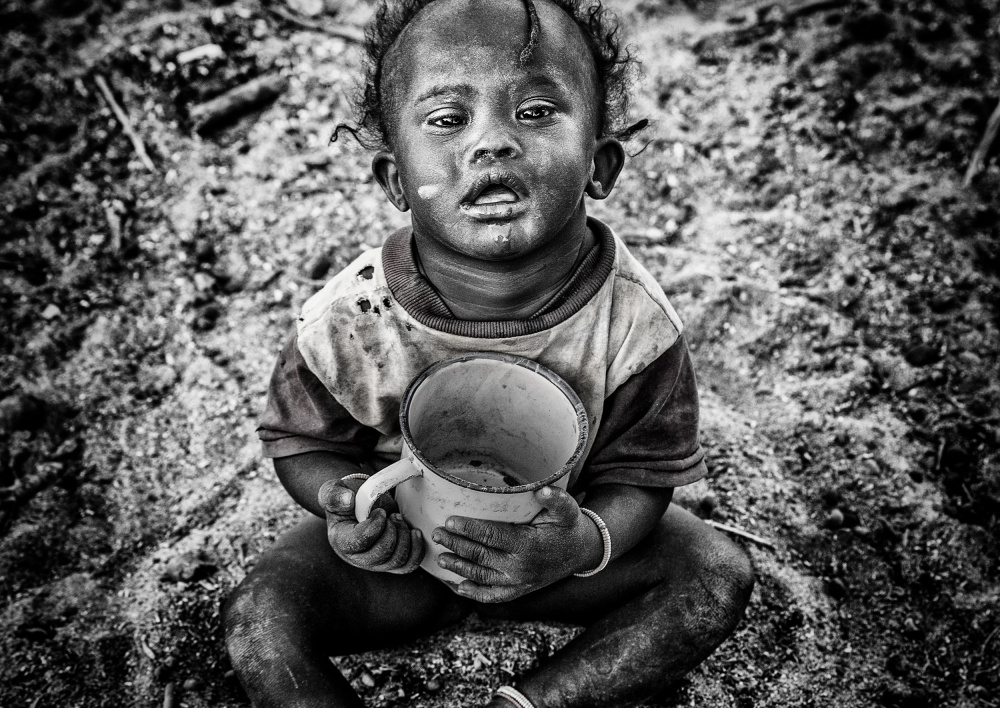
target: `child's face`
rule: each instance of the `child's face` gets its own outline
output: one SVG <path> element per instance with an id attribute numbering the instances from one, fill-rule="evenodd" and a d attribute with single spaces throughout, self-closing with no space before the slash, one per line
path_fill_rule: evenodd
<path id="1" fill-rule="evenodd" d="M 521 0 L 439 0 L 428 7 L 407 27 L 387 59 L 384 82 L 390 97 L 391 153 L 378 153 L 373 164 L 374 173 L 394 204 L 401 209 L 411 208 L 415 233 L 453 251 L 478 260 L 500 261 L 523 256 L 585 227 L 584 192 L 601 199 L 610 191 L 622 162 L 622 148 L 614 139 L 597 139 L 598 96 L 594 64 L 581 32 L 563 11 L 543 0 L 536 3 L 540 21 L 540 42 L 526 66 L 518 58 L 527 38 L 528 18 Z"/>

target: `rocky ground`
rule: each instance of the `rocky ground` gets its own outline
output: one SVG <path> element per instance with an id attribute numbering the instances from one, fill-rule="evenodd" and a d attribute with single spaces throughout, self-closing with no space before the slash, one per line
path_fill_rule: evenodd
<path id="1" fill-rule="evenodd" d="M 678 494 L 698 514 L 762 537 L 746 543 L 760 577 L 743 627 L 707 663 L 652 706 L 1000 706 L 1000 393 L 997 266 L 1000 261 L 1000 144 L 964 186 L 968 165 L 1000 96 L 998 0 L 706 2 L 614 1 L 645 64 L 633 112 L 652 121 L 613 198 L 593 209 L 629 241 L 685 319 L 700 377 L 710 477 Z M 0 10 L 0 408 L 0 706 L 246 705 L 225 658 L 218 607 L 265 547 L 299 515 L 258 453 L 254 429 L 271 366 L 301 304 L 331 274 L 402 223 L 370 179 L 365 151 L 350 141 L 327 145 L 334 124 L 351 118 L 348 98 L 358 80 L 357 29 L 371 12 L 365 1 L 1 0 Z M 336 660 L 372 706 L 468 707 L 570 639 L 577 629 L 554 625 L 495 625 L 472 620 L 449 632 L 393 651 Z M 257 100 L 242 117 L 206 123 L 206 101 L 257 79 Z M 102 79 L 148 155 L 144 161 L 102 92 Z"/>

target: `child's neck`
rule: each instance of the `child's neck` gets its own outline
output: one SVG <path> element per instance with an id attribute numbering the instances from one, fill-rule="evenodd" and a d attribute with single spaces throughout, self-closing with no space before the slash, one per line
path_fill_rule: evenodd
<path id="1" fill-rule="evenodd" d="M 495 321 L 525 319 L 537 312 L 565 285 L 583 258 L 596 242 L 596 238 L 587 225 L 584 217 L 562 237 L 523 258 L 504 261 L 485 261 L 471 258 L 442 247 L 436 240 L 415 234 L 415 244 L 421 271 L 454 315 L 459 319 L 478 321 Z"/>

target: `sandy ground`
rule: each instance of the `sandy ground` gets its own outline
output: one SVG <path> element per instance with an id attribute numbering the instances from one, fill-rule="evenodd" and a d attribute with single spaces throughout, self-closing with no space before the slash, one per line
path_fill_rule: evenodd
<path id="1" fill-rule="evenodd" d="M 760 577 L 745 623 L 714 656 L 654 706 L 1000 706 L 1000 629 L 997 313 L 999 167 L 994 156 L 968 188 L 961 178 L 1000 89 L 996 3 L 696 5 L 624 0 L 615 4 L 645 67 L 632 114 L 652 120 L 612 198 L 591 210 L 616 228 L 667 291 L 685 321 L 700 379 L 710 478 L 678 492 L 679 501 L 701 515 L 764 538 L 745 542 Z M 371 180 L 366 152 L 350 140 L 327 145 L 333 125 L 351 117 L 348 97 L 359 79 L 356 43 L 284 20 L 256 2 L 101 5 L 83 1 L 4 5 L 9 31 L 5 92 L 5 139 L 0 372 L 0 656 L 0 706 L 246 705 L 226 658 L 218 618 L 219 605 L 273 539 L 301 515 L 260 456 L 254 430 L 271 367 L 300 307 L 328 276 L 404 223 Z M 555 625 L 495 625 L 473 619 L 452 631 L 391 651 L 335 660 L 372 706 L 468 707 L 566 642 L 579 630 Z M 287 88 L 274 103 L 205 137 L 191 132 L 190 107 L 256 75 L 287 76 Z M 146 169 L 96 88 L 96 75 L 105 76 L 151 155 L 154 171 Z M 366 4 L 293 2 L 314 23 L 364 23 Z M 177 53 L 212 42 L 225 54 L 180 65 Z"/>

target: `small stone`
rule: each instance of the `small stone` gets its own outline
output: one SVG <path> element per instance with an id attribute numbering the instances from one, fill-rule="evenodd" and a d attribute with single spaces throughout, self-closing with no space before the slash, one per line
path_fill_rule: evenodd
<path id="1" fill-rule="evenodd" d="M 216 281 L 212 276 L 202 272 L 196 272 L 193 278 L 195 287 L 200 292 L 206 292 L 210 291 L 214 288 Z"/>
<path id="2" fill-rule="evenodd" d="M 442 684 L 438 678 L 431 678 L 425 683 L 424 687 L 427 692 L 431 693 L 435 693 L 442 689 Z"/>
<path id="3" fill-rule="evenodd" d="M 182 686 L 185 691 L 194 691 L 200 687 L 200 681 L 195 678 L 188 678 L 183 682 Z"/>
<path id="4" fill-rule="evenodd" d="M 202 60 L 207 60 L 211 61 L 225 58 L 225 51 L 217 44 L 205 44 L 179 53 L 176 58 L 177 65 L 183 65 Z"/>
<path id="5" fill-rule="evenodd" d="M 376 686 L 375 681 L 371 674 L 366 671 L 362 672 L 359 678 L 360 682 L 367 688 L 372 688 Z"/>
<path id="6" fill-rule="evenodd" d="M 834 530 L 841 528 L 844 524 L 844 515 L 839 509 L 835 508 L 829 512 L 824 522 L 824 526 L 829 529 Z"/>
<path id="7" fill-rule="evenodd" d="M 50 303 L 42 312 L 41 315 L 45 320 L 51 320 L 58 317 L 62 314 L 60 308 L 55 305 Z"/>

